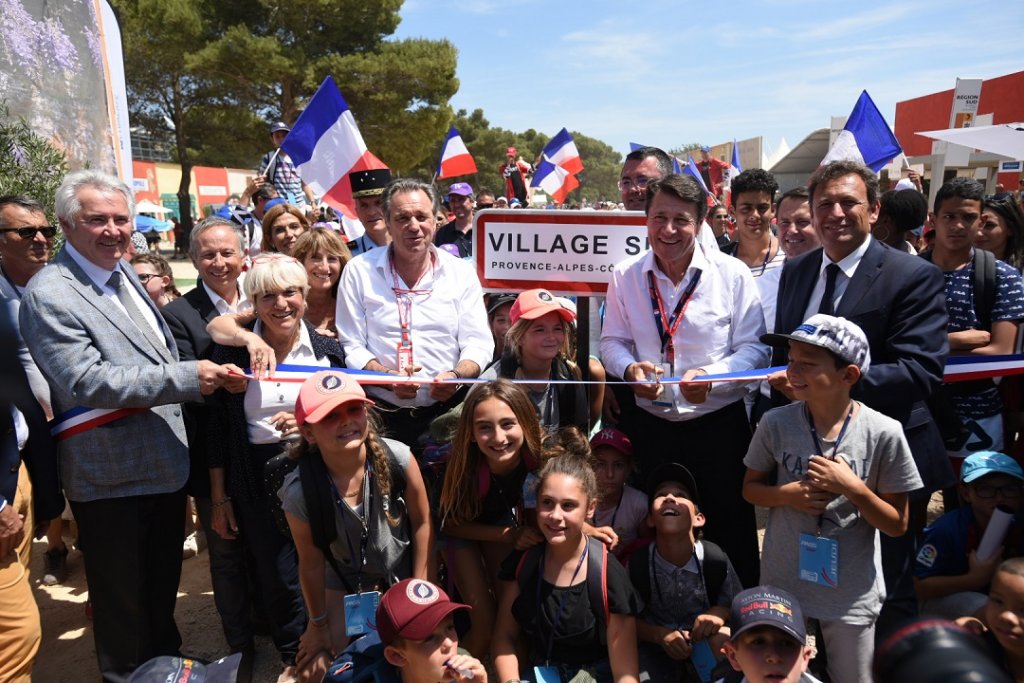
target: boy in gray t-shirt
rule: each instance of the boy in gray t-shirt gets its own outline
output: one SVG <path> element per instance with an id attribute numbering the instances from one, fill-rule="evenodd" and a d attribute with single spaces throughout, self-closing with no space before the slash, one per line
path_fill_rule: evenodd
<path id="1" fill-rule="evenodd" d="M 788 590 L 797 596 L 805 614 L 820 621 L 828 657 L 828 674 L 835 683 L 871 680 L 874 628 L 885 595 L 877 530 L 896 537 L 907 531 L 908 493 L 923 486 L 899 423 L 850 398 L 850 391 L 870 365 L 869 343 L 860 328 L 845 319 L 819 314 L 812 317 L 790 335 L 765 335 L 761 340 L 770 344 L 789 343 L 787 377 L 799 402 L 767 412 L 760 423 L 745 458 L 744 499 L 770 509 L 761 560 L 761 581 Z"/>

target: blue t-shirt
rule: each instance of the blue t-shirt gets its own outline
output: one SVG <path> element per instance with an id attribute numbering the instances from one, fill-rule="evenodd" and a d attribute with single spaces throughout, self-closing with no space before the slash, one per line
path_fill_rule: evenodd
<path id="1" fill-rule="evenodd" d="M 974 265 L 973 258 L 966 267 L 955 271 L 944 272 L 946 301 L 949 319 L 948 330 L 952 332 L 979 329 L 979 321 L 974 306 Z M 996 295 L 990 321 L 1018 321 L 1024 319 L 1024 282 L 1020 273 L 1006 262 L 996 260 Z M 993 386 L 981 392 L 965 396 L 953 395 L 953 403 L 959 415 L 968 418 L 982 418 L 997 414 L 1002 411 L 1002 402 L 997 388 Z"/>
<path id="2" fill-rule="evenodd" d="M 925 536 L 915 559 L 914 568 L 914 576 L 920 579 L 936 576 L 958 576 L 968 573 L 968 553 L 977 547 L 981 535 L 970 506 L 964 506 L 943 515 L 937 519 L 933 525 L 925 530 Z"/>

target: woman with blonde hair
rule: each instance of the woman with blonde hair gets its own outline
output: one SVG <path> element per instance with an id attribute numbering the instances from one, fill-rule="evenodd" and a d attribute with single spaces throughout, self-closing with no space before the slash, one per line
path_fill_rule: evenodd
<path id="1" fill-rule="evenodd" d="M 335 318 L 337 303 L 337 290 L 341 272 L 352 257 L 348 248 L 335 231 L 318 227 L 303 233 L 295 243 L 292 254 L 306 269 L 310 286 L 305 317 L 321 334 L 336 336 Z"/>

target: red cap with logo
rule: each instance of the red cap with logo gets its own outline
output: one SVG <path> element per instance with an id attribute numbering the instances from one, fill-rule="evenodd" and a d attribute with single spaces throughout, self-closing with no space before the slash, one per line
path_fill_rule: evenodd
<path id="1" fill-rule="evenodd" d="M 447 616 L 458 610 L 471 609 L 468 605 L 452 602 L 447 594 L 435 584 L 419 579 L 404 579 L 386 591 L 377 608 L 376 619 L 377 629 L 381 640 L 386 646 L 399 637 L 415 641 L 425 640 Z"/>
<path id="2" fill-rule="evenodd" d="M 350 376 L 342 372 L 334 370 L 326 370 L 315 373 L 303 382 L 295 408 L 296 423 L 300 426 L 306 423 L 317 423 L 338 406 L 355 400 L 372 405 L 373 401 L 367 399 L 363 388 Z"/>
<path id="3" fill-rule="evenodd" d="M 552 312 L 557 312 L 564 321 L 572 323 L 576 318 L 575 313 L 567 308 L 546 289 L 533 289 L 520 293 L 510 310 L 510 319 L 513 325 L 521 318 L 533 320 Z"/>

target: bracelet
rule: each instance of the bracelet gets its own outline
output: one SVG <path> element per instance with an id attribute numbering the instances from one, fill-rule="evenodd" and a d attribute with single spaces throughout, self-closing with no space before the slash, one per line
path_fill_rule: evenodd
<path id="1" fill-rule="evenodd" d="M 322 627 L 326 625 L 328 621 L 328 612 L 324 612 L 324 613 L 318 616 L 314 617 L 310 617 L 309 620 L 313 625 L 318 627 Z"/>
<path id="2" fill-rule="evenodd" d="M 454 375 L 456 379 L 461 379 L 465 377 L 456 369 L 451 369 L 449 372 Z"/>
<path id="3" fill-rule="evenodd" d="M 223 506 L 231 501 L 230 497 L 226 496 L 223 500 L 211 503 L 211 508 L 218 508 Z"/>

